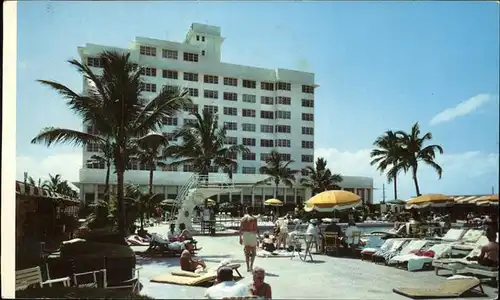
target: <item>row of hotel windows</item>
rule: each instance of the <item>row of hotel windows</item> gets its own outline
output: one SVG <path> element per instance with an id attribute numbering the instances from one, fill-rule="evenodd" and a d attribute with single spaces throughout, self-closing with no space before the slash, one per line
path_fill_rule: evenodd
<path id="1" fill-rule="evenodd" d="M 261 124 L 260 127 L 260 133 L 291 133 L 291 125 L 271 125 Z M 256 124 L 246 123 L 241 123 L 241 131 L 248 132 L 256 132 Z M 228 131 L 238 131 L 238 124 L 235 122 L 224 122 L 223 124 L 224 128 Z M 178 118 L 174 117 L 168 117 L 165 121 L 164 125 L 169 126 L 179 126 Z M 314 127 L 307 127 L 301 126 L 301 133 L 304 135 L 314 135 Z M 94 126 L 87 126 L 87 133 L 94 134 L 100 134 L 96 131 Z M 162 133 L 170 140 L 175 140 L 173 133 Z M 193 123 L 197 121 L 194 119 L 184 119 L 184 123 Z"/>
<path id="2" fill-rule="evenodd" d="M 261 82 L 260 87 L 263 90 L 273 91 L 276 90 L 291 91 L 291 83 L 281 82 Z M 179 79 L 179 71 L 174 70 L 162 69 L 162 77 L 170 79 Z M 157 68 L 151 67 L 141 67 L 141 75 L 153 77 L 157 77 Z M 199 73 L 183 72 L 183 79 L 187 81 L 198 82 L 199 80 Z M 98 58 L 92 57 L 87 57 L 87 63 L 89 66 L 101 68 L 103 67 L 102 61 Z M 213 75 L 203 75 L 203 82 L 209 84 L 219 84 L 219 76 Z M 258 81 L 242 79 L 242 87 L 252 89 L 256 89 Z M 238 79 L 230 77 L 223 77 L 223 84 L 227 86 L 238 86 Z M 303 93 L 314 94 L 314 86 L 308 85 L 302 85 L 301 88 Z"/>

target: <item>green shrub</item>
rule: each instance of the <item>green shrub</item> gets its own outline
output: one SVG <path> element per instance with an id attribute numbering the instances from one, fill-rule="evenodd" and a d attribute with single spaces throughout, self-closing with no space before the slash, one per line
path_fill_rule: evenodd
<path id="1" fill-rule="evenodd" d="M 120 245 L 127 245 L 127 244 L 123 236 L 121 236 L 117 231 L 113 231 L 109 228 L 101 228 L 99 229 L 94 229 L 86 231 L 81 231 L 76 234 L 75 233 L 75 237 L 81 238 L 86 240 L 90 242 L 105 243 L 115 244 Z"/>
<path id="2" fill-rule="evenodd" d="M 83 299 L 154 299 L 154 298 L 143 295 L 136 294 L 126 290 L 118 289 L 87 288 L 67 287 L 61 287 L 56 287 L 32 288 L 16 292 L 16 298 L 32 298 L 30 299 L 50 298 Z"/>

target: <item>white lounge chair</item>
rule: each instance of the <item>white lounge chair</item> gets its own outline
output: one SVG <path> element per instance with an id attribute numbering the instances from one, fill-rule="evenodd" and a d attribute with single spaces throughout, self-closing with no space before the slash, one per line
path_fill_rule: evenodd
<path id="1" fill-rule="evenodd" d="M 465 253 L 462 255 L 466 255 L 475 248 L 475 243 L 485 234 L 484 230 L 476 229 L 469 229 L 464 235 L 460 241 L 452 244 L 452 253 Z"/>
<path id="2" fill-rule="evenodd" d="M 409 243 L 412 239 L 408 238 L 396 238 L 392 244 L 389 249 L 385 250 L 381 249 L 376 252 L 372 255 L 372 261 L 375 262 L 381 262 L 381 261 L 385 262 L 387 257 L 398 251 L 400 251 L 405 245 Z"/>
<path id="3" fill-rule="evenodd" d="M 467 231 L 466 229 L 460 229 L 452 228 L 448 230 L 448 232 L 442 237 L 438 237 L 428 238 L 428 240 L 437 240 L 443 242 L 459 242 L 463 237 Z"/>
<path id="4" fill-rule="evenodd" d="M 451 258 L 437 259 L 432 262 L 432 266 L 436 269 L 435 270 L 436 275 L 438 275 L 439 270 L 443 269 L 451 271 L 455 276 L 460 270 L 464 269 L 467 265 L 477 263 L 476 261 L 466 260 L 469 258 L 476 257 L 480 255 L 482 246 L 486 245 L 488 243 L 488 239 L 483 235 L 476 243 L 474 248 L 466 257 L 462 258 Z"/>
<path id="5" fill-rule="evenodd" d="M 427 251 L 432 251 L 435 257 L 421 256 L 414 254 L 409 254 L 397 256 L 392 258 L 390 264 L 396 264 L 400 266 L 405 265 L 408 271 L 418 271 L 423 269 L 427 266 L 430 266 L 435 259 L 439 259 L 447 256 L 451 254 L 451 244 L 446 243 L 442 243 L 431 246 Z"/>
<path id="6" fill-rule="evenodd" d="M 395 255 L 389 258 L 386 262 L 390 265 L 399 264 L 401 259 L 399 258 L 404 257 L 410 255 L 412 251 L 418 251 L 422 249 L 427 248 L 433 244 L 433 242 L 432 241 L 424 240 L 412 240 L 407 244 L 403 247 L 399 253 L 395 253 Z"/>

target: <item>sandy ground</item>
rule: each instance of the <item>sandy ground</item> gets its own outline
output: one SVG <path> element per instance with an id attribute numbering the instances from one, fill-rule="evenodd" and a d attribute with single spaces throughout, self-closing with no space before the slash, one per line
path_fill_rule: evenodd
<path id="1" fill-rule="evenodd" d="M 411 272 L 355 259 L 331 257 L 323 255 L 313 255 L 315 262 L 304 262 L 297 258 L 256 258 L 255 266 L 263 267 L 266 271 L 266 280 L 272 287 L 274 299 L 292 298 L 297 299 L 409 299 L 391 292 L 394 287 L 430 287 L 435 286 L 445 281 L 446 277 L 436 276 L 433 271 Z M 174 270 L 179 270 L 178 258 L 161 258 L 147 259 L 138 257 L 138 264 L 142 266 L 140 273 L 140 280 L 143 285 L 142 293 L 155 298 L 168 299 L 184 299 L 203 298 L 206 288 L 200 287 L 192 287 L 149 282 L 149 279 L 157 275 L 167 274 Z M 219 237 L 197 236 L 199 246 L 204 247 L 197 255 L 204 259 L 209 267 L 216 267 L 220 261 L 228 259 L 242 264 L 240 271 L 244 277 L 240 282 L 246 284 L 251 283 L 251 274 L 246 272 L 243 253 L 237 236 L 223 236 Z M 490 296 L 476 299 L 491 299 L 496 297 L 495 288 L 483 285 L 485 292 Z M 160 226 L 147 229 L 151 232 L 166 234 L 169 226 Z"/>

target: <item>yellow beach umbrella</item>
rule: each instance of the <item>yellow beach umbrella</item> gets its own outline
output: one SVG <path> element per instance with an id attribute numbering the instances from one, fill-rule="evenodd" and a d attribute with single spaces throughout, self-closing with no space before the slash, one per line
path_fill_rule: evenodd
<path id="1" fill-rule="evenodd" d="M 431 206 L 432 207 L 444 207 L 449 206 L 454 204 L 454 198 L 447 196 L 443 194 L 425 194 L 408 200 L 406 206 L 407 209 L 414 208 L 422 208 Z"/>
<path id="2" fill-rule="evenodd" d="M 333 190 L 331 191 L 326 191 L 316 195 L 305 202 L 304 210 L 308 212 L 314 210 L 322 212 L 331 212 L 335 210 L 343 210 L 348 209 L 359 206 L 361 203 L 361 197 L 351 192 L 346 191 L 342 190 Z"/>
<path id="3" fill-rule="evenodd" d="M 278 199 L 276 199 L 272 198 L 274 199 L 269 199 L 264 202 L 264 205 L 269 206 L 282 206 L 283 204 L 283 202 Z"/>
<path id="4" fill-rule="evenodd" d="M 497 194 L 492 194 L 490 195 L 482 196 L 470 202 L 473 203 L 474 203 L 480 206 L 494 205 L 498 205 L 499 201 L 499 195 Z"/>

